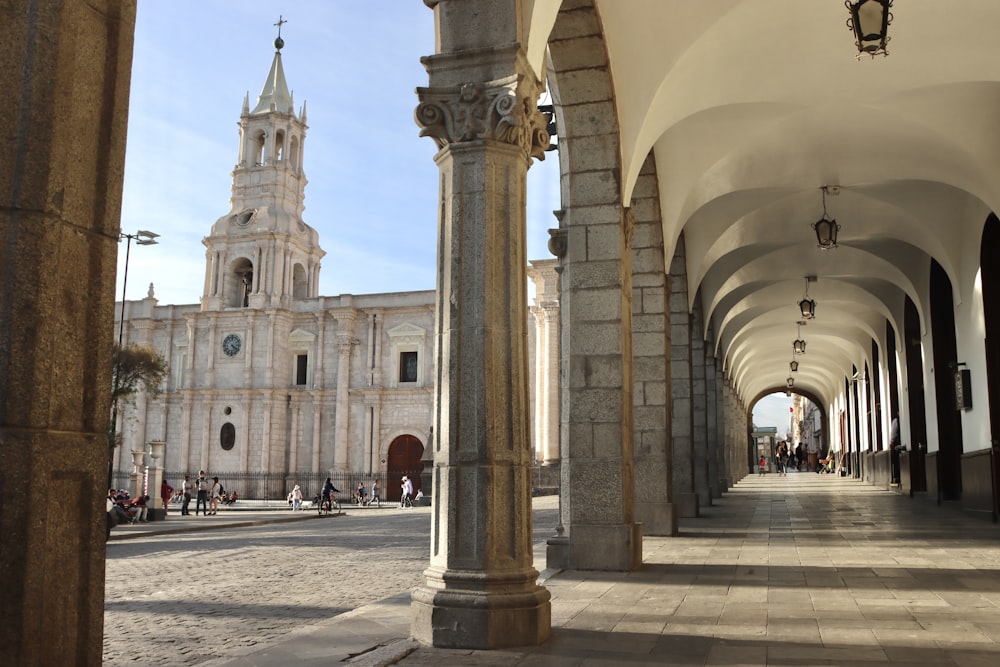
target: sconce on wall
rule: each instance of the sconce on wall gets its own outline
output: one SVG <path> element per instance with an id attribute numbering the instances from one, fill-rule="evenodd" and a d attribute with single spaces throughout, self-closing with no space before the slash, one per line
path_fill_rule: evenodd
<path id="1" fill-rule="evenodd" d="M 837 247 L 837 236 L 841 227 L 835 220 L 828 217 L 826 206 L 826 196 L 831 186 L 821 186 L 822 193 L 823 213 L 821 219 L 814 223 L 812 227 L 816 234 L 818 247 L 825 250 L 831 249 Z M 839 187 L 836 187 L 835 193 L 839 191 Z"/>
<path id="2" fill-rule="evenodd" d="M 858 50 L 857 59 L 866 54 L 873 58 L 877 55 L 887 56 L 888 52 L 886 48 L 887 42 L 891 40 L 888 34 L 888 27 L 894 18 L 889 10 L 893 4 L 893 0 L 845 0 L 845 5 L 850 13 L 850 17 L 847 21 L 847 27 L 855 33 L 855 44 Z"/>

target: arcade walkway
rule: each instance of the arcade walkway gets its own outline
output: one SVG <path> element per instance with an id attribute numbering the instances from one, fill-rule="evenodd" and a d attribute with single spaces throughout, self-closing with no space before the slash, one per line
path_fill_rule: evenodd
<path id="1" fill-rule="evenodd" d="M 603 666 L 620 665 L 833 665 L 848 667 L 877 665 L 994 666 L 1000 663 L 1000 529 L 986 518 L 970 517 L 955 510 L 873 489 L 862 482 L 831 475 L 793 473 L 788 476 L 747 477 L 698 519 L 682 520 L 680 537 L 645 539 L 643 570 L 633 573 L 563 572 L 548 577 L 546 585 L 552 593 L 553 637 L 541 648 L 498 651 L 457 651 L 416 647 L 404 638 L 409 619 L 405 595 L 357 611 L 307 636 L 299 636 L 225 665 L 327 664 L 340 653 L 332 647 L 348 639 L 382 646 L 355 659 L 358 664 Z"/>

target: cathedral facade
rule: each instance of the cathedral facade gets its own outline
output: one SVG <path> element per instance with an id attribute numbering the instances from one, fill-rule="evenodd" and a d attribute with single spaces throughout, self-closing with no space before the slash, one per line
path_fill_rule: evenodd
<path id="1" fill-rule="evenodd" d="M 168 362 L 169 374 L 158 397 L 141 394 L 121 408 L 114 468 L 122 472 L 133 470 L 133 451 L 146 450 L 148 441 L 165 441 L 163 468 L 178 474 L 191 471 L 294 473 L 378 472 L 419 469 L 431 433 L 434 373 L 433 355 L 435 294 L 434 290 L 328 297 L 317 294 L 323 252 L 317 231 L 302 220 L 306 180 L 302 160 L 307 130 L 305 105 L 295 110 L 278 48 L 256 105 L 245 98 L 241 115 L 238 157 L 233 174 L 231 210 L 215 222 L 206 238 L 205 280 L 200 305 L 159 305 L 151 284 L 146 299 L 116 304 L 116 319 L 124 315 L 124 343 L 147 345 L 159 351 Z M 545 377 L 545 401 L 532 389 L 532 409 L 546 418 L 546 425 L 535 429 L 539 461 L 558 461 L 556 397 L 558 296 L 554 259 L 532 263 L 530 274 L 539 290 L 536 307 L 524 315 L 537 323 L 529 329 L 529 348 L 534 351 L 536 336 L 545 339 L 542 356 L 529 361 L 531 376 Z"/>

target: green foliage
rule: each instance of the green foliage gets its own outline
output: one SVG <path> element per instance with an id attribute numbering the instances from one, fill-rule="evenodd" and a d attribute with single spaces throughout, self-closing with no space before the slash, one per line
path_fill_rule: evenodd
<path id="1" fill-rule="evenodd" d="M 155 397 L 161 393 L 161 386 L 168 372 L 167 363 L 163 355 L 151 347 L 132 344 L 122 349 L 116 344 L 113 351 L 112 400 L 116 402 L 134 395 L 143 389 Z"/>
<path id="2" fill-rule="evenodd" d="M 154 397 L 162 392 L 162 384 L 168 373 L 167 363 L 163 355 L 151 347 L 133 344 L 123 348 L 116 343 L 113 350 L 112 383 L 112 417 L 109 425 L 108 436 L 109 451 L 113 451 L 121 442 L 121 434 L 116 431 L 117 415 L 122 401 L 129 399 L 140 391 L 144 390 Z"/>

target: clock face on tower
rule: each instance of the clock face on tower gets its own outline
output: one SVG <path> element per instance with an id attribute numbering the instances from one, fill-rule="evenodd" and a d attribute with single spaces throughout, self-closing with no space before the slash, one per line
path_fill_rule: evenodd
<path id="1" fill-rule="evenodd" d="M 229 334 L 224 339 L 222 343 L 222 349 L 225 355 L 232 357 L 239 353 L 241 346 L 241 338 L 235 334 Z"/>

